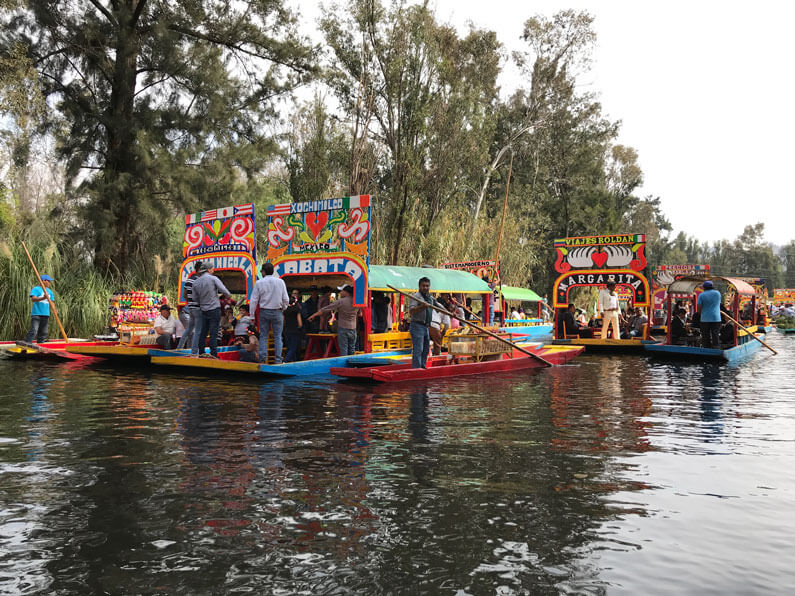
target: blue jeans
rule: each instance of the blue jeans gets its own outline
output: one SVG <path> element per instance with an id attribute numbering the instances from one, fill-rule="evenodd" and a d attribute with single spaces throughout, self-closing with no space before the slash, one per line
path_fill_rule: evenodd
<path id="1" fill-rule="evenodd" d="M 25 338 L 25 342 L 30 343 L 36 338 L 36 343 L 42 343 L 48 339 L 48 332 L 49 316 L 33 315 L 31 318 L 31 323 L 29 331 Z"/>
<path id="2" fill-rule="evenodd" d="M 220 323 L 221 311 L 220 307 L 207 311 L 200 311 L 199 330 L 198 336 L 194 335 L 195 339 L 192 346 L 192 353 L 204 353 L 205 341 L 208 331 L 210 336 L 209 344 L 210 350 L 210 354 L 217 356 L 218 337 L 218 331 Z M 193 346 L 196 346 L 196 352 L 193 352 Z"/>
<path id="3" fill-rule="evenodd" d="M 409 331 L 412 342 L 412 368 L 425 368 L 430 348 L 430 339 L 428 326 L 411 321 Z"/>
<path id="4" fill-rule="evenodd" d="M 260 343 L 259 345 L 261 363 L 267 363 L 268 341 L 268 333 L 272 328 L 274 340 L 274 360 L 275 364 L 282 364 L 282 351 L 283 345 L 282 338 L 284 318 L 283 312 L 279 309 L 260 309 L 259 318 Z"/>
<path id="5" fill-rule="evenodd" d="M 302 333 L 299 331 L 295 332 L 291 332 L 285 333 L 287 351 L 284 362 L 292 362 L 297 361 L 302 337 Z"/>
<path id="6" fill-rule="evenodd" d="M 357 333 L 356 329 L 349 329 L 338 327 L 338 343 L 340 356 L 352 355 L 355 353 L 357 340 Z"/>
<path id="7" fill-rule="evenodd" d="M 200 316 L 201 310 L 196 307 L 191 307 L 189 310 L 190 317 L 187 328 L 185 329 L 178 345 L 178 349 L 184 349 L 191 341 L 191 349 L 193 346 L 193 338 L 197 333 L 197 326 L 196 324 Z"/>

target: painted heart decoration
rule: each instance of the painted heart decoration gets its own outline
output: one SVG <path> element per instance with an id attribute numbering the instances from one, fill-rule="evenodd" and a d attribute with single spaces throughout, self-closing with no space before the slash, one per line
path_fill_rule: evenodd
<path id="1" fill-rule="evenodd" d="M 314 239 L 317 240 L 321 232 L 327 224 L 329 219 L 329 215 L 327 211 L 320 211 L 322 212 L 315 213 L 311 212 L 306 214 L 305 219 L 305 224 L 311 232 Z"/>
<path id="2" fill-rule="evenodd" d="M 591 255 L 591 259 L 597 268 L 602 268 L 608 259 L 609 255 L 604 252 L 595 252 Z"/>

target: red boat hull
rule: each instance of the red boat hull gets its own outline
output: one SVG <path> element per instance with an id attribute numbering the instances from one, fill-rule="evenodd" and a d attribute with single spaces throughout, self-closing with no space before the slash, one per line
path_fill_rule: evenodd
<path id="1" fill-rule="evenodd" d="M 515 350 L 512 358 L 505 354 L 500 360 L 454 364 L 436 359 L 429 360 L 427 369 L 411 368 L 411 364 L 397 364 L 367 368 L 331 368 L 331 374 L 348 379 L 381 383 L 433 379 L 451 377 L 537 368 L 546 366 L 543 361 Z M 580 354 L 585 348 L 580 346 L 543 346 L 532 351 L 554 365 L 564 364 Z"/>

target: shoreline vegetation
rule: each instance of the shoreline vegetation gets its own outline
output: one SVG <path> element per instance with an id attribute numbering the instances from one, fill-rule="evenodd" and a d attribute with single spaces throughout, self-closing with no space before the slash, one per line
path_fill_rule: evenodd
<path id="1" fill-rule="evenodd" d="M 252 201 L 259 221 L 259 245 L 263 247 L 265 210 L 269 205 L 363 194 L 373 196 L 372 264 L 416 265 L 494 258 L 499 245 L 503 282 L 549 295 L 554 276 L 552 247 L 556 238 L 610 234 L 646 234 L 648 264 L 710 263 L 714 274 L 766 277 L 769 287 L 795 287 L 795 239 L 777 253 L 764 239 L 764 225 L 751 222 L 737 239 L 708 244 L 673 230 L 664 213 L 664 197 L 637 196 L 644 177 L 637 151 L 618 142 L 620 122 L 608 118 L 587 81 L 595 35 L 592 15 L 567 9 L 552 15 L 524 15 L 524 50 L 508 57 L 495 32 L 473 26 L 463 34 L 441 21 L 425 3 L 357 0 L 325 10 L 319 24 L 323 42 L 316 46 L 300 32 L 296 16 L 280 1 L 230 6 L 221 14 L 209 2 L 179 3 L 144 2 L 78 5 L 40 1 L 0 0 L 0 260 L 0 338 L 20 338 L 28 325 L 33 274 L 18 243 L 25 239 L 41 272 L 55 277 L 53 288 L 68 334 L 86 337 L 106 326 L 108 297 L 117 289 L 153 289 L 175 296 L 185 214 Z M 496 81 L 509 60 L 522 73 L 520 86 L 503 99 Z M 296 103 L 293 93 L 302 87 L 315 91 L 312 99 Z M 499 224 L 505 204 L 508 212 L 503 232 Z"/>

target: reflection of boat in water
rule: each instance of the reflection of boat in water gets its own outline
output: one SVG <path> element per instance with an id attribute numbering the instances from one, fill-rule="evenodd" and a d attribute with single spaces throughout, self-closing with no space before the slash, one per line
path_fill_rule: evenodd
<path id="1" fill-rule="evenodd" d="M 722 286 L 722 296 L 731 296 L 730 313 L 734 319 L 739 319 L 739 307 L 741 296 L 750 297 L 752 307 L 755 313 L 755 289 L 746 282 L 735 278 L 712 276 L 700 276 L 698 277 L 684 277 L 673 282 L 668 289 L 668 331 L 664 343 L 647 345 L 646 350 L 652 357 L 684 360 L 697 362 L 704 361 L 737 362 L 758 351 L 762 344 L 754 338 L 765 338 L 764 326 L 752 325 L 743 329 L 732 323 L 726 323 L 721 332 L 721 348 L 707 348 L 698 346 L 699 337 L 694 335 L 673 336 L 671 296 L 696 301 L 696 294 L 706 279 Z"/>
<path id="2" fill-rule="evenodd" d="M 349 380 L 372 382 L 398 382 L 495 373 L 544 367 L 547 362 L 557 365 L 564 364 L 582 352 L 584 348 L 576 346 L 553 346 L 538 344 L 523 344 L 523 348 L 527 349 L 543 360 L 516 350 L 497 354 L 492 358 L 480 360 L 474 359 L 459 361 L 457 357 L 437 358 L 429 360 L 427 368 L 412 368 L 410 363 L 404 362 L 381 366 L 362 368 L 332 368 L 331 373 Z"/>

